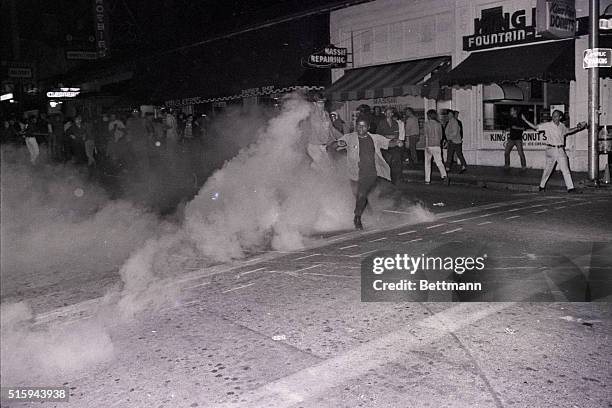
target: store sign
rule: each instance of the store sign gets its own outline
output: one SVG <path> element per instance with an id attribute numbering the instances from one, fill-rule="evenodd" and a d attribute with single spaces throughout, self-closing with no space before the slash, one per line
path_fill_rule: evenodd
<path id="1" fill-rule="evenodd" d="M 509 137 L 509 132 L 505 130 L 484 130 L 484 139 L 481 148 L 484 149 L 499 149 L 503 150 Z M 537 150 L 546 148 L 547 138 L 544 131 L 538 131 L 530 130 L 528 131 L 524 131 L 522 136 L 523 142 L 523 147 L 526 149 Z"/>
<path id="2" fill-rule="evenodd" d="M 241 97 L 249 97 L 274 93 L 275 89 L 274 85 L 269 85 L 269 86 L 250 88 L 241 90 Z"/>
<path id="3" fill-rule="evenodd" d="M 164 102 L 165 106 L 170 107 L 177 107 L 201 104 L 205 103 L 204 99 L 201 97 L 193 97 L 189 98 L 186 98 L 174 100 L 169 100 Z"/>
<path id="4" fill-rule="evenodd" d="M 13 93 L 8 93 L 0 95 L 0 101 L 4 101 L 13 99 Z"/>
<path id="5" fill-rule="evenodd" d="M 530 15 L 531 25 L 527 24 L 528 11 L 524 10 L 519 10 L 512 13 L 504 13 L 502 6 L 493 8 L 481 10 L 481 17 L 474 19 L 474 35 L 463 37 L 463 51 L 471 51 L 520 44 L 537 41 L 535 25 L 536 18 L 536 8 L 532 9 Z"/>
<path id="6" fill-rule="evenodd" d="M 608 48 L 595 48 L 593 49 L 586 49 L 583 54 L 583 68 L 585 69 L 607 67 L 612 67 L 612 49 Z"/>
<path id="7" fill-rule="evenodd" d="M 109 37 L 107 4 L 105 4 L 105 0 L 93 0 L 94 12 L 94 23 L 95 35 L 97 52 L 99 58 L 107 57 L 109 53 L 109 44 L 110 46 Z"/>
<path id="8" fill-rule="evenodd" d="M 333 45 L 329 45 L 322 50 L 311 54 L 308 58 L 307 65 L 311 67 L 320 68 L 345 68 L 347 63 L 347 54 L 348 56 L 347 48 L 340 48 Z"/>
<path id="9" fill-rule="evenodd" d="M 99 58 L 99 55 L 97 51 L 66 51 L 66 59 L 73 60 L 95 60 Z"/>
<path id="10" fill-rule="evenodd" d="M 80 88 L 60 88 L 57 90 L 50 91 L 46 94 L 48 98 L 73 98 L 79 95 L 80 93 Z"/>
<path id="11" fill-rule="evenodd" d="M 575 36 L 577 23 L 576 22 L 575 0 L 537 0 L 536 10 L 536 17 L 537 33 L 547 38 L 571 38 Z"/>
<path id="12" fill-rule="evenodd" d="M 9 67 L 8 70 L 8 77 L 15 78 L 32 78 L 32 70 L 31 68 L 19 67 Z"/>

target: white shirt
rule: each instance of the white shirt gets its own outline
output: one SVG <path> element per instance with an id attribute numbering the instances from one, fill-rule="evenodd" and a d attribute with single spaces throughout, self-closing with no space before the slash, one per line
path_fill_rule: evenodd
<path id="1" fill-rule="evenodd" d="M 398 119 L 397 122 L 398 122 L 399 132 L 399 140 L 404 141 L 405 141 L 405 135 L 406 137 L 405 129 L 405 125 L 403 121 Z"/>
<path id="2" fill-rule="evenodd" d="M 546 138 L 546 144 L 561 146 L 565 144 L 565 136 L 568 132 L 567 128 L 564 124 L 560 122 L 559 125 L 555 125 L 553 121 L 544 123 L 538 124 L 537 129 L 539 131 L 544 131 Z"/>

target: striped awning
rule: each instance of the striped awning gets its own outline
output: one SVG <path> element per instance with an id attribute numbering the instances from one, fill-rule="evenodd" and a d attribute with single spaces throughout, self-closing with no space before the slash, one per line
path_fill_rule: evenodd
<path id="1" fill-rule="evenodd" d="M 425 59 L 359 68 L 347 70 L 344 75 L 329 88 L 325 92 L 332 100 L 341 101 L 367 99 L 407 95 L 422 96 L 424 89 L 423 85 L 425 77 L 430 74 L 435 75 L 441 72 L 447 72 L 450 68 L 451 57 L 437 57 Z"/>

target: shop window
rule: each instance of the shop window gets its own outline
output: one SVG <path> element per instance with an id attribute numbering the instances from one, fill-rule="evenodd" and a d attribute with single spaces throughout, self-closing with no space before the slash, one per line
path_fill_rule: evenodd
<path id="1" fill-rule="evenodd" d="M 520 81 L 511 85 L 516 89 L 522 91 L 522 97 L 513 97 L 513 100 L 508 99 L 507 84 L 498 87 L 504 90 L 504 94 L 500 97 L 495 97 L 493 92 L 483 92 L 483 98 L 489 97 L 493 100 L 483 100 L 483 126 L 484 130 L 504 130 L 508 128 L 510 120 L 510 110 L 513 106 L 518 109 L 519 115 L 524 114 L 527 119 L 536 123 L 540 123 L 550 120 L 550 109 L 554 106 L 569 106 L 569 85 L 562 83 L 548 83 L 540 81 Z"/>

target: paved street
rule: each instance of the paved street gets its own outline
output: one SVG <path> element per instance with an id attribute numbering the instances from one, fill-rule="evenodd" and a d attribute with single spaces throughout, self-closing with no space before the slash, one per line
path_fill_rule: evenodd
<path id="1" fill-rule="evenodd" d="M 292 252 L 263 251 L 237 263 L 211 266 L 199 258 L 183 258 L 176 262 L 183 268 L 161 286 L 175 289 L 173 301 L 156 310 L 139 313 L 127 323 L 101 317 L 104 303 L 97 297 L 118 282 L 116 271 L 86 284 L 76 278 L 54 284 L 61 292 L 48 293 L 48 288 L 6 296 L 28 298 L 37 314 L 35 328 L 42 329 L 47 324 L 78 328 L 87 322 L 104 321 L 105 330 L 112 342 L 113 354 L 99 363 L 57 378 L 57 383 L 71 388 L 71 401 L 48 406 L 194 407 L 198 406 L 295 407 L 468 407 L 611 407 L 609 358 L 611 354 L 612 314 L 609 303 L 568 303 L 584 293 L 576 293 L 565 279 L 556 279 L 564 270 L 603 275 L 611 273 L 612 218 L 609 214 L 612 197 L 603 194 L 515 193 L 484 190 L 475 187 L 410 184 L 403 189 L 399 205 L 387 209 L 383 221 L 393 227 L 374 229 L 365 216 L 365 232 L 346 231 L 318 237 L 308 249 Z M 440 302 L 360 302 L 361 262 L 369 255 L 382 250 L 399 253 L 467 256 L 487 254 L 487 268 L 503 275 L 519 275 L 529 283 L 519 287 L 518 300 L 530 298 L 530 286 L 547 289 L 535 302 L 450 303 Z M 426 222 L 393 224 L 393 216 L 403 220 L 401 212 L 407 202 L 418 201 L 435 215 Z M 591 288 L 591 296 L 598 296 L 597 288 Z"/>

